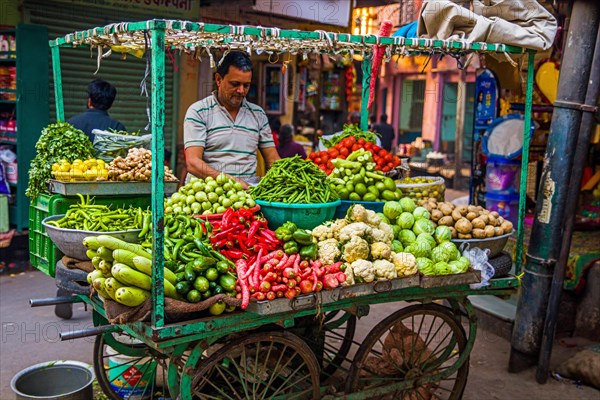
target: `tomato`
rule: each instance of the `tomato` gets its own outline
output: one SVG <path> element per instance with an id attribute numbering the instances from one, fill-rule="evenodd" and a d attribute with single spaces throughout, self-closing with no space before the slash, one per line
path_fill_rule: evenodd
<path id="1" fill-rule="evenodd" d="M 328 158 L 327 152 L 323 152 L 325 153 L 321 156 L 322 163 L 325 164 L 329 161 L 329 156 Z"/>
<path id="2" fill-rule="evenodd" d="M 332 169 L 331 170 L 335 167 L 334 166 L 331 160 L 329 161 L 328 161 L 326 165 L 328 169 Z"/>
<path id="3" fill-rule="evenodd" d="M 353 144 L 351 148 L 352 153 L 353 152 L 361 148 L 360 145 L 356 144 Z"/>
<path id="4" fill-rule="evenodd" d="M 357 142 L 358 144 L 363 145 L 364 145 L 366 141 L 365 140 L 364 138 L 359 138 Z"/>
<path id="5" fill-rule="evenodd" d="M 378 152 L 382 149 L 380 147 L 374 144 L 372 147 L 372 150 L 376 153 L 380 153 Z"/>
<path id="6" fill-rule="evenodd" d="M 402 162 L 401 161 L 399 157 L 394 155 L 393 157 L 393 161 L 398 165 Z"/>
<path id="7" fill-rule="evenodd" d="M 320 164 L 318 167 L 325 172 L 327 169 L 326 165 Z"/>
<path id="8" fill-rule="evenodd" d="M 308 159 L 314 160 L 316 156 L 316 152 L 311 152 L 308 157 L 310 158 Z"/>
<path id="9" fill-rule="evenodd" d="M 328 148 L 328 153 L 331 158 L 335 158 L 339 155 L 339 151 L 338 150 L 334 148 L 330 148 L 329 150 Z"/>
<path id="10" fill-rule="evenodd" d="M 384 157 L 388 154 L 390 154 L 384 149 L 380 149 L 377 153 L 379 156 L 383 158 Z"/>
<path id="11" fill-rule="evenodd" d="M 385 152 L 388 153 L 383 156 L 386 162 L 393 162 L 393 155 L 390 153 Z"/>
<path id="12" fill-rule="evenodd" d="M 340 156 L 343 156 L 344 158 L 344 159 L 348 156 L 350 152 L 348 148 L 344 147 L 341 149 L 340 150 Z"/>
<path id="13" fill-rule="evenodd" d="M 382 169 L 383 172 L 388 172 L 392 169 L 387 165 L 385 165 Z"/>
<path id="14" fill-rule="evenodd" d="M 373 144 L 370 142 L 365 142 L 363 146 L 366 150 L 370 150 L 372 148 Z"/>
<path id="15" fill-rule="evenodd" d="M 387 162 L 386 166 L 387 165 L 390 169 L 393 169 L 395 166 L 393 162 Z"/>

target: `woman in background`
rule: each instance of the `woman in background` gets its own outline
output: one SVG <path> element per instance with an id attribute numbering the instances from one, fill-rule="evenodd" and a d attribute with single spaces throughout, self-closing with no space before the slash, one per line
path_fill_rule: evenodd
<path id="1" fill-rule="evenodd" d="M 293 157 L 296 155 L 300 155 L 300 157 L 305 158 L 307 157 L 306 152 L 304 148 L 301 144 L 297 143 L 293 140 L 293 135 L 294 129 L 292 125 L 288 124 L 281 125 L 279 132 L 279 145 L 277 146 L 277 150 L 281 158 Z"/>

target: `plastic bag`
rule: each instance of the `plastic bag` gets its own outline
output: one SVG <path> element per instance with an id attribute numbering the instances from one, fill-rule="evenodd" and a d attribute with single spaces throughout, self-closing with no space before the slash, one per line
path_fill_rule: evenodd
<path id="1" fill-rule="evenodd" d="M 481 271 L 481 282 L 473 284 L 469 286 L 473 289 L 478 289 L 489 285 L 489 280 L 494 276 L 495 272 L 494 268 L 488 261 L 489 249 L 482 249 L 475 247 L 471 248 L 465 243 L 461 248 L 464 246 L 466 248 L 462 252 L 463 256 L 469 259 L 472 269 Z"/>
<path id="2" fill-rule="evenodd" d="M 119 156 L 126 157 L 129 149 L 134 148 L 141 148 L 150 149 L 152 136 L 151 134 L 139 136 L 135 136 L 118 134 L 102 130 L 95 129 L 91 132 L 94 134 L 94 139 L 93 146 L 96 152 L 96 157 L 108 162 Z"/>

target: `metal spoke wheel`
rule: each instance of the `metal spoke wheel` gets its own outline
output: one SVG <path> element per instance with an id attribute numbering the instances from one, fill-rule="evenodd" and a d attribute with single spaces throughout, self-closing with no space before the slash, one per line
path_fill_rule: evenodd
<path id="1" fill-rule="evenodd" d="M 468 355 L 467 342 L 463 328 L 448 308 L 435 304 L 409 306 L 394 313 L 375 326 L 367 336 L 357 352 L 346 381 L 346 393 L 352 393 L 373 390 L 365 398 L 376 399 L 427 400 L 460 400 L 466 384 L 468 373 Z"/>
<path id="2" fill-rule="evenodd" d="M 327 312 L 322 320 L 314 316 L 305 317 L 298 322 L 298 331 L 299 335 L 309 346 L 315 354 L 321 366 L 322 375 L 322 379 L 328 378 L 341 368 L 347 371 L 348 365 L 343 364 L 353 343 L 357 320 L 356 316 L 348 312 L 341 310 Z"/>
<path id="3" fill-rule="evenodd" d="M 168 396 L 167 381 L 168 356 L 157 351 L 140 342 L 124 332 L 115 333 L 107 332 L 96 337 L 94 348 L 94 371 L 100 387 L 105 394 L 112 400 L 119 400 L 132 398 L 157 399 Z"/>
<path id="4" fill-rule="evenodd" d="M 191 383 L 191 397 L 197 399 L 320 399 L 319 367 L 316 358 L 305 342 L 289 332 L 263 332 L 248 335 L 224 343 L 222 347 L 202 361 L 194 373 Z M 187 399 L 187 393 L 182 393 L 182 398 Z M 182 391 L 186 390 L 182 381 Z"/>

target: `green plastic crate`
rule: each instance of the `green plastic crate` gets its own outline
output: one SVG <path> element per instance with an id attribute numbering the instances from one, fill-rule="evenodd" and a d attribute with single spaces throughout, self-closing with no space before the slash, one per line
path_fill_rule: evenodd
<path id="1" fill-rule="evenodd" d="M 260 210 L 264 216 L 268 221 L 269 228 L 273 230 L 280 226 L 287 221 L 293 221 L 299 228 L 308 229 L 312 229 L 322 223 L 333 218 L 337 207 L 341 204 L 340 199 L 334 202 L 314 204 L 291 204 L 279 202 L 270 202 L 256 199 L 256 203 L 261 206 Z"/>
<path id="2" fill-rule="evenodd" d="M 70 205 L 74 204 L 80 201 L 79 197 L 67 197 L 60 195 L 51 195 L 41 194 L 35 199 L 31 201 L 29 212 L 29 241 L 30 261 L 33 266 L 54 278 L 56 263 L 61 259 L 63 255 L 52 242 L 46 233 L 42 223 L 43 219 L 49 216 L 66 213 Z M 108 205 L 116 208 L 132 206 L 135 207 L 149 207 L 151 202 L 151 196 L 95 196 L 95 204 L 104 205 Z"/>

